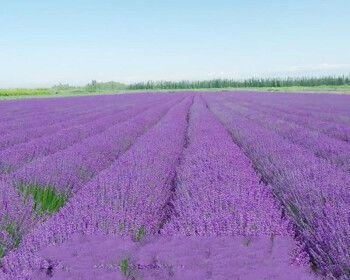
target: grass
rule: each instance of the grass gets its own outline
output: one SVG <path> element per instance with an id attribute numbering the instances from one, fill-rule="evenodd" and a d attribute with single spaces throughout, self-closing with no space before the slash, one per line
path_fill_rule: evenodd
<path id="1" fill-rule="evenodd" d="M 37 93 L 35 89 L 28 90 L 33 94 L 31 94 L 23 95 L 14 93 L 13 95 L 3 94 L 6 90 L 0 89 L 0 100 L 7 100 L 22 99 L 43 98 L 52 98 L 67 97 L 82 96 L 97 95 L 104 94 L 108 94 L 125 93 L 121 91 L 98 91 L 94 92 L 86 91 L 82 89 L 77 89 L 61 90 L 55 91 L 51 89 L 47 90 L 45 93 L 39 94 Z"/>
<path id="2" fill-rule="evenodd" d="M 218 79 L 202 81 L 154 81 L 144 82 L 127 85 L 115 82 L 100 83 L 93 81 L 85 86 L 79 87 L 75 87 L 60 84 L 51 88 L 41 89 L 0 89 L 0 100 L 29 98 L 64 97 L 72 96 L 109 94 L 128 93 L 153 92 L 207 91 L 211 92 L 226 91 L 249 91 L 272 92 L 300 92 L 327 93 L 350 94 L 350 77 L 346 76 L 341 76 L 337 77 L 289 78 L 260 79 L 256 78 L 243 80 L 223 79 Z"/>
<path id="3" fill-rule="evenodd" d="M 208 92 L 221 92 L 248 91 L 266 92 L 283 93 L 314 93 L 337 94 L 350 94 L 350 85 L 346 85 L 342 86 L 325 86 L 303 87 L 298 86 L 284 87 L 266 87 L 236 88 L 204 88 L 194 89 L 190 90 L 190 91 L 199 92 L 203 91 Z M 88 96 L 108 94 L 128 94 L 137 93 L 152 92 L 156 93 L 179 92 L 189 91 L 188 89 L 181 89 L 171 90 L 167 89 L 147 90 L 125 90 L 107 91 L 89 92 L 79 89 L 75 90 L 62 90 L 55 93 L 51 92 L 51 90 L 49 94 L 37 95 L 39 94 L 27 95 L 2 95 L 0 89 L 0 100 L 28 99 L 29 98 L 54 98 L 67 97 L 84 96 Z"/>
<path id="4" fill-rule="evenodd" d="M 130 268 L 129 259 L 127 258 L 125 258 L 121 260 L 119 264 L 119 268 L 122 274 L 126 277 L 128 277 L 130 274 L 131 266 Z"/>
<path id="5" fill-rule="evenodd" d="M 51 94 L 51 89 L 0 89 L 0 97 L 13 97 L 32 96 L 42 96 Z"/>
<path id="6" fill-rule="evenodd" d="M 14 247 L 17 248 L 19 245 L 21 241 L 20 227 L 15 223 L 9 223 L 5 229 L 7 233 L 8 233 L 11 238 L 13 242 Z"/>
<path id="7" fill-rule="evenodd" d="M 5 249 L 0 243 L 0 261 L 5 255 Z"/>
<path id="8" fill-rule="evenodd" d="M 66 195 L 58 193 L 54 188 L 50 187 L 45 187 L 45 188 L 35 185 L 21 185 L 19 188 L 23 194 L 26 202 L 29 196 L 32 196 L 34 203 L 34 211 L 40 216 L 51 215 L 59 211 L 60 208 L 65 205 L 68 199 Z M 6 252 L 10 249 L 17 248 L 21 241 L 22 237 L 20 225 L 14 222 L 12 222 L 7 218 L 5 216 L 5 223 L 0 227 L 0 231 L 5 231 L 8 235 L 11 240 L 11 244 L 7 244 L 8 241 L 0 239 L 0 259 L 5 256 Z"/>
<path id="9" fill-rule="evenodd" d="M 14 248 L 18 248 L 19 245 L 22 239 L 21 231 L 20 226 L 16 223 L 7 221 L 2 229 L 0 227 L 0 230 L 5 230 L 6 234 L 7 233 L 11 240 L 11 244 L 5 244 L 9 241 L 5 241 L 0 239 L 0 260 L 5 256 L 7 251 L 10 249 Z"/>
<path id="10" fill-rule="evenodd" d="M 46 215 L 51 215 L 59 211 L 60 208 L 66 204 L 68 198 L 65 194 L 61 194 L 57 192 L 54 188 L 50 187 L 43 187 L 35 185 L 31 185 L 27 186 L 21 186 L 20 189 L 24 195 L 26 199 L 30 196 L 32 196 L 34 203 L 34 209 L 37 214 L 41 216 Z"/>
<path id="11" fill-rule="evenodd" d="M 58 193 L 54 188 L 50 187 L 45 187 L 45 188 L 35 185 L 22 185 L 19 189 L 23 194 L 26 201 L 30 195 L 34 201 L 34 211 L 40 216 L 51 215 L 59 211 L 60 208 L 65 205 L 68 199 L 66 195 Z M 20 243 L 22 238 L 20 225 L 16 223 L 9 221 L 7 217 L 5 224 L 0 229 L 0 231 L 5 230 L 11 239 L 12 245 L 6 245 L 6 241 L 0 239 L 0 259 L 5 256 L 7 250 L 18 247 Z"/>

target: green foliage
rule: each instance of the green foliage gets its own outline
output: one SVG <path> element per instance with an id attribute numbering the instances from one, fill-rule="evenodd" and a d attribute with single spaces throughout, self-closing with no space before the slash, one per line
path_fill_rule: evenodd
<path id="1" fill-rule="evenodd" d="M 40 215 L 50 214 L 49 215 L 56 213 L 63 206 L 64 206 L 68 199 L 68 197 L 64 194 L 57 193 L 55 189 L 51 187 L 42 187 L 35 185 L 31 185 L 27 186 L 21 186 L 20 188 L 26 199 L 28 196 L 32 196 L 34 201 L 34 210 Z"/>
<path id="2" fill-rule="evenodd" d="M 0 243 L 0 261 L 5 255 L 5 249 Z"/>
<path id="3" fill-rule="evenodd" d="M 52 94 L 50 89 L 0 89 L 0 97 L 11 96 L 39 96 Z"/>
<path id="4" fill-rule="evenodd" d="M 227 79 L 218 79 L 191 81 L 187 80 L 177 81 L 153 81 L 141 82 L 128 85 L 118 82 L 111 81 L 109 82 L 98 82 L 94 80 L 84 86 L 72 86 L 68 84 L 60 83 L 48 89 L 0 89 L 0 99 L 31 97 L 42 96 L 40 97 L 51 96 L 65 96 L 85 94 L 114 93 L 119 91 L 166 90 L 177 90 L 226 89 L 235 88 L 260 89 L 268 91 L 303 91 L 307 90 L 311 91 L 342 92 L 350 92 L 350 76 L 325 76 L 323 77 L 302 77 L 294 78 L 290 77 L 282 78 L 252 78 L 243 80 Z"/>
<path id="5" fill-rule="evenodd" d="M 109 81 L 111 82 L 98 82 L 94 80 L 85 86 L 72 86 L 68 84 L 60 83 L 55 85 L 51 88 L 25 89 L 0 89 L 0 98 L 13 97 L 26 97 L 34 96 L 32 97 L 41 96 L 57 96 L 57 94 L 61 95 L 65 95 L 87 93 L 101 93 L 105 92 L 106 93 L 110 92 L 110 93 L 118 91 L 127 89 L 127 85 L 117 82 Z"/>
<path id="6" fill-rule="evenodd" d="M 146 233 L 146 228 L 143 226 L 142 226 L 137 230 L 136 234 L 135 239 L 138 243 L 140 241 L 145 237 Z"/>
<path id="7" fill-rule="evenodd" d="M 119 264 L 119 268 L 122 274 L 127 277 L 130 275 L 130 270 L 129 259 L 127 258 L 125 258 L 121 260 Z"/>
<path id="8" fill-rule="evenodd" d="M 5 229 L 7 233 L 8 233 L 11 238 L 13 242 L 14 247 L 17 248 L 19 245 L 21 241 L 22 237 L 20 231 L 20 226 L 15 223 L 9 223 Z"/>
<path id="9" fill-rule="evenodd" d="M 5 256 L 7 251 L 18 247 L 22 239 L 22 235 L 20 226 L 17 223 L 9 221 L 8 218 L 5 218 L 5 223 L 0 227 L 0 231 L 6 231 L 10 239 L 8 240 L 4 240 L 0 239 L 0 259 Z"/>
<path id="10" fill-rule="evenodd" d="M 334 77 L 336 76 L 327 76 L 325 77 L 304 77 L 294 78 L 290 77 L 284 78 L 254 78 L 242 80 L 226 79 L 218 79 L 199 81 L 190 81 L 186 80 L 180 81 L 148 81 L 129 85 L 128 89 L 133 90 L 162 90 L 169 89 L 167 90 L 188 89 L 200 89 L 223 88 L 248 88 L 271 87 L 292 87 L 294 86 L 311 87 L 327 85 L 329 86 L 350 85 L 350 77 L 344 76 Z"/>

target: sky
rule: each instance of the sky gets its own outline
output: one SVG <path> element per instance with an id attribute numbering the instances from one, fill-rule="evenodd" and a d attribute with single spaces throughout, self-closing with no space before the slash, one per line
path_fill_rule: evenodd
<path id="1" fill-rule="evenodd" d="M 0 88 L 13 87 L 45 87 L 60 83 L 68 83 L 74 85 L 82 85 L 94 79 L 100 81 L 118 81 L 128 83 L 150 80 L 165 80 L 227 78 L 241 79 L 249 77 L 324 75 L 350 74 L 350 0 L 254 0 L 237 1 L 233 0 L 142 0 L 118 1 L 114 0 L 0 0 Z"/>

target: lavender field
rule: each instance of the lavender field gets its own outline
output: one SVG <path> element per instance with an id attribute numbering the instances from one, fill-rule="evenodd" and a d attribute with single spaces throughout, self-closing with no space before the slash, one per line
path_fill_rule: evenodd
<path id="1" fill-rule="evenodd" d="M 252 92 L 200 93 L 202 92 L 154 94 L 148 93 L 4 101 L 0 103 L 0 279 L 40 279 L 182 279 L 283 280 L 350 279 L 350 96 L 319 94 L 279 94 Z"/>

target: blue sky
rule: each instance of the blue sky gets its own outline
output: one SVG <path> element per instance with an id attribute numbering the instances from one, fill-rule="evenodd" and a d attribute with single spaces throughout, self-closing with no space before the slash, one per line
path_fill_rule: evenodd
<path id="1" fill-rule="evenodd" d="M 220 77 L 243 78 L 253 76 L 286 76 L 336 74 L 350 74 L 350 0 L 296 0 L 292 1 L 272 0 L 241 1 L 227 0 L 179 0 L 175 1 L 159 0 L 130 1 L 106 0 L 0 0 L 0 87 L 25 87 L 48 86 L 61 82 L 79 85 L 93 80 L 130 82 L 148 80 L 206 79 Z"/>

